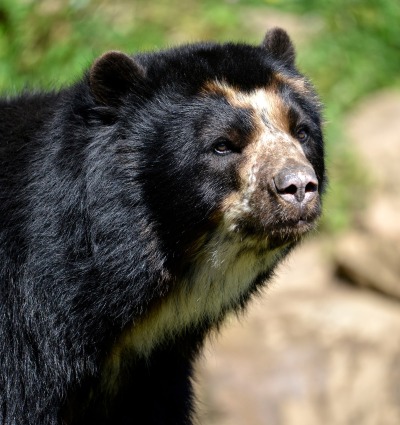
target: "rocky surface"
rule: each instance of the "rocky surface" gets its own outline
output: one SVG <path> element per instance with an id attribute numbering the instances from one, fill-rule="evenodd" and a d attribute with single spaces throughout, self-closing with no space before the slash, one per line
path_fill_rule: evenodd
<path id="1" fill-rule="evenodd" d="M 368 287 L 400 301 L 400 240 L 396 243 L 391 243 L 390 240 L 379 235 L 373 231 L 353 231 L 341 237 L 335 248 L 335 258 L 337 265 L 337 272 L 338 276 L 358 285 Z"/>
<path id="2" fill-rule="evenodd" d="M 199 363 L 197 384 L 200 410 L 199 423 L 208 425 L 400 425 L 400 183 L 400 93 L 385 92 L 375 95 L 361 104 L 347 122 L 348 134 L 373 183 L 368 195 L 368 205 L 359 219 L 359 226 L 336 240 L 312 239 L 299 248 L 280 268 L 278 276 L 267 288 L 263 297 L 252 304 L 247 315 L 238 319 L 232 318 L 217 337 L 207 346 L 204 357 Z"/>
<path id="3" fill-rule="evenodd" d="M 400 175 L 400 92 L 392 91 L 385 91 L 370 96 L 362 102 L 349 117 L 345 124 L 349 138 L 356 151 L 370 173 L 375 183 L 375 191 L 393 194 L 400 195 L 400 187 L 399 183 Z"/>
<path id="4" fill-rule="evenodd" d="M 363 101 L 349 118 L 346 124 L 350 140 L 369 175 L 373 183 L 368 194 L 368 204 L 359 221 L 359 228 L 355 229 L 349 234 L 343 236 L 335 249 L 339 275 L 354 283 L 367 286 L 400 300 L 400 155 L 400 92 L 381 92 Z"/>

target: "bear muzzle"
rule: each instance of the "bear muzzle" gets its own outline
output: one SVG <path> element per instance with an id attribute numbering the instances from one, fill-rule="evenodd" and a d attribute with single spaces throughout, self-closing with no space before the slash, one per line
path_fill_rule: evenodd
<path id="1" fill-rule="evenodd" d="M 312 166 L 305 161 L 293 161 L 288 161 L 273 170 L 266 164 L 260 167 L 253 167 L 253 173 L 239 199 L 241 199 L 240 205 L 247 205 L 248 208 L 236 208 L 235 221 L 238 225 L 236 229 L 254 237 L 265 238 L 269 239 L 272 246 L 277 247 L 297 240 L 315 228 L 318 219 L 321 213 L 321 201 L 319 191 L 319 182 Z M 243 201 L 247 199 L 247 203 Z"/>
<path id="2" fill-rule="evenodd" d="M 281 170 L 273 177 L 273 181 L 275 188 L 277 194 L 286 202 L 300 207 L 309 203 L 318 195 L 318 181 L 314 171 L 311 167 L 298 165 L 300 166 L 285 167 Z"/>

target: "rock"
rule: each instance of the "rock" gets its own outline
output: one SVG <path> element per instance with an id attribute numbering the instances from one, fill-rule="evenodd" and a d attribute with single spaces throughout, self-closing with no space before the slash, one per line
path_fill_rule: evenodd
<path id="1" fill-rule="evenodd" d="M 351 282 L 367 287 L 375 289 L 400 301 L 400 244 L 390 244 L 386 238 L 367 232 L 354 232 L 343 235 L 336 247 L 337 272 L 339 276 Z"/>
<path id="2" fill-rule="evenodd" d="M 348 235 L 344 235 L 336 246 L 335 255 L 339 274 L 351 282 L 376 289 L 381 292 L 400 300 L 400 222 L 399 218 L 400 204 L 400 152 L 400 92 L 383 92 L 374 95 L 362 102 L 349 118 L 346 127 L 350 138 L 365 168 L 375 184 L 369 191 L 368 204 L 366 208 L 359 219 L 360 227 Z"/>
<path id="3" fill-rule="evenodd" d="M 371 174 L 374 180 L 378 183 L 377 190 L 381 191 L 385 191 L 393 196 L 400 194 L 400 186 L 398 183 L 400 179 L 400 119 L 400 92 L 394 91 L 384 91 L 372 95 L 363 101 L 349 117 L 346 123 L 346 131 L 349 136 L 352 143 L 358 153 L 366 168 Z"/>
<path id="4" fill-rule="evenodd" d="M 199 404 L 202 411 L 199 422 L 203 425 L 369 425 L 399 425 L 400 419 L 400 312 L 398 304 L 368 291 L 333 281 L 330 263 L 325 255 L 326 245 L 316 241 L 305 243 L 280 269 L 279 276 L 267 290 L 263 299 L 250 306 L 248 317 L 232 320 L 219 337 L 207 347 L 205 357 L 199 364 L 198 392 L 201 400 Z"/>
<path id="5" fill-rule="evenodd" d="M 334 246 L 334 258 L 336 265 L 336 270 L 340 278 L 345 279 L 349 282 L 374 289 L 400 301 L 400 221 L 399 217 L 400 205 L 400 199 L 394 198 L 383 191 L 374 193 L 373 199 L 359 219 L 359 227 L 341 236 Z"/>
<path id="6" fill-rule="evenodd" d="M 381 192 L 375 188 L 374 194 L 371 198 L 369 204 L 360 219 L 362 227 L 368 232 L 378 238 L 386 241 L 386 244 L 395 248 L 400 246 L 400 196 L 391 194 L 386 192 Z"/>

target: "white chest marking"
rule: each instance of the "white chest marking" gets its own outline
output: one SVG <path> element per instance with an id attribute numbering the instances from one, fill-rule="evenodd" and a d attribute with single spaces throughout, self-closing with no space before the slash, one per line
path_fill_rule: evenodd
<path id="1" fill-rule="evenodd" d="M 228 230 L 221 232 L 216 232 L 214 237 L 207 243 L 194 262 L 192 270 L 183 281 L 177 282 L 176 287 L 165 299 L 146 316 L 126 331 L 115 345 L 103 371 L 103 383 L 110 392 L 117 387 L 122 357 L 127 353 L 146 358 L 156 346 L 174 338 L 174 336 L 183 330 L 199 323 L 203 320 L 218 320 L 224 310 L 238 305 L 250 286 L 259 275 L 272 269 L 279 259 L 281 250 L 266 251 L 267 241 L 261 244 L 251 240 L 240 240 L 240 236 Z"/>

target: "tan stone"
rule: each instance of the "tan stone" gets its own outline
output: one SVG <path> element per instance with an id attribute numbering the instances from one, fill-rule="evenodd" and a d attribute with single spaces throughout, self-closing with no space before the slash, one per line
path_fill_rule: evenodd
<path id="1" fill-rule="evenodd" d="M 379 188 L 393 194 L 400 194 L 400 187 L 399 183 L 400 175 L 400 97 L 400 92 L 392 91 L 385 91 L 372 95 L 363 101 L 349 117 L 346 123 L 346 127 L 349 137 L 365 166 L 365 168 L 371 175 L 376 182 L 379 182 Z"/>
<path id="2" fill-rule="evenodd" d="M 389 194 L 383 194 L 378 192 L 371 197 L 370 202 L 361 219 L 364 228 L 371 233 L 382 239 L 386 240 L 388 245 L 395 245 L 400 246 L 400 196 L 396 194 L 392 196 Z"/>
<path id="3" fill-rule="evenodd" d="M 385 238 L 381 237 L 374 233 L 362 232 L 353 232 L 345 235 L 341 238 L 336 248 L 336 258 L 339 275 L 354 283 L 375 289 L 400 300 L 400 244 L 392 243 Z"/>

